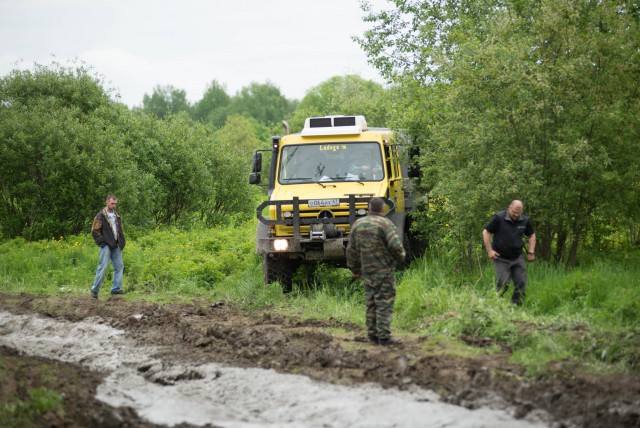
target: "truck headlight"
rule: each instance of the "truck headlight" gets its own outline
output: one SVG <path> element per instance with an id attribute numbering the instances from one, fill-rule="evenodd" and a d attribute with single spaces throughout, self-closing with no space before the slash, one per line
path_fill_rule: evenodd
<path id="1" fill-rule="evenodd" d="M 288 240 L 284 239 L 277 239 L 273 241 L 274 250 L 277 251 L 286 251 L 288 248 Z"/>
<path id="2" fill-rule="evenodd" d="M 288 211 L 286 211 L 283 213 L 283 217 L 287 219 L 293 217 L 293 213 Z"/>
<path id="3" fill-rule="evenodd" d="M 356 211 L 356 214 L 360 216 L 363 216 L 367 214 L 367 210 L 361 208 Z"/>

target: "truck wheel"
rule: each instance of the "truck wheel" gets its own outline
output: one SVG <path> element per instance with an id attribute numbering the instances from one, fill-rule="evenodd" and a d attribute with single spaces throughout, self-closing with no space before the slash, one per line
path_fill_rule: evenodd
<path id="1" fill-rule="evenodd" d="M 280 282 L 283 292 L 288 293 L 292 291 L 293 267 L 292 261 L 287 258 L 271 258 L 267 255 L 263 255 L 263 273 L 265 286 L 275 282 Z"/>

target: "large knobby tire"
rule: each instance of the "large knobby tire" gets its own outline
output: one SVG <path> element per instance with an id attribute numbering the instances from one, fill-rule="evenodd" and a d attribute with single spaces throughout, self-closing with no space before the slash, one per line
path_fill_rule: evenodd
<path id="1" fill-rule="evenodd" d="M 268 285 L 272 283 L 279 282 L 284 293 L 288 293 L 292 291 L 292 283 L 294 270 L 293 267 L 293 262 L 287 258 L 272 258 L 267 255 L 263 255 L 263 268 L 264 284 Z"/>

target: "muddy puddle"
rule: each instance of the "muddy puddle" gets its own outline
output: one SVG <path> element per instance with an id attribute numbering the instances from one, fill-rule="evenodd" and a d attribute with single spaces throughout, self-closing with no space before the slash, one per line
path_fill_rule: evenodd
<path id="1" fill-rule="evenodd" d="M 107 375 L 97 389 L 97 399 L 111 406 L 132 408 L 140 417 L 154 424 L 172 426 L 186 423 L 193 426 L 243 427 L 535 427 L 550 426 L 533 411 L 524 419 L 515 419 L 511 410 L 482 407 L 473 410 L 441 402 L 434 392 L 416 387 L 405 391 L 368 384 L 351 387 L 316 381 L 304 376 L 278 373 L 272 369 L 240 368 L 211 362 L 189 363 L 172 360 L 171 353 L 159 346 L 143 346 L 121 330 L 109 326 L 98 316 L 75 322 L 32 315 L 17 315 L 0 310 L 0 344 L 24 354 L 81 365 Z"/>

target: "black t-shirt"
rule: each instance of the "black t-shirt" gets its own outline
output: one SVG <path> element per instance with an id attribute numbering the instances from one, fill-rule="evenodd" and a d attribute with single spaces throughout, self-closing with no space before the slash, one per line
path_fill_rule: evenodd
<path id="1" fill-rule="evenodd" d="M 522 235 L 530 237 L 534 232 L 530 219 L 526 216 L 522 215 L 517 221 L 512 221 L 506 210 L 497 213 L 494 215 L 485 229 L 493 235 L 492 245 L 492 249 L 500 254 L 501 258 L 512 260 L 517 259 L 522 253 L 523 244 Z"/>

